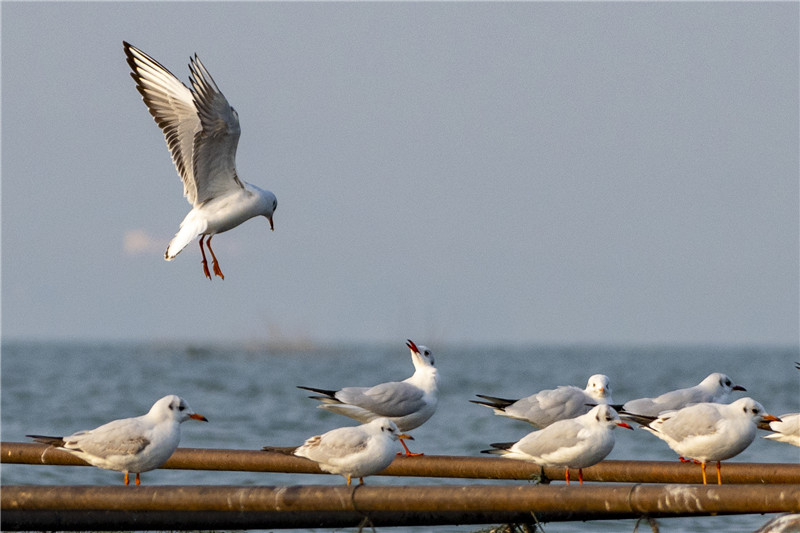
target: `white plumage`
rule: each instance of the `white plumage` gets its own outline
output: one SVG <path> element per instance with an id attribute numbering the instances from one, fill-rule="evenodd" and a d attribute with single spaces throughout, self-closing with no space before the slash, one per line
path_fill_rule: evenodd
<path id="1" fill-rule="evenodd" d="M 515 443 L 492 443 L 492 450 L 482 450 L 482 453 L 497 454 L 509 458 L 533 462 L 542 466 L 561 467 L 566 468 L 566 481 L 569 485 L 569 468 L 579 468 L 579 482 L 583 482 L 582 469 L 593 465 L 603 460 L 613 450 L 615 439 L 612 430 L 618 426 L 631 429 L 627 423 L 622 422 L 615 410 L 610 405 L 596 405 L 587 413 L 575 418 L 557 421 L 543 429 L 530 433 Z"/>
<path id="2" fill-rule="evenodd" d="M 364 422 L 368 422 L 380 417 L 389 418 L 397 425 L 400 431 L 409 431 L 418 427 L 428 420 L 435 413 L 438 402 L 438 372 L 434 365 L 434 358 L 430 350 L 424 346 L 417 346 L 409 339 L 407 345 L 410 351 L 415 372 L 412 376 L 401 382 L 389 382 L 370 387 L 348 387 L 338 390 L 330 390 L 299 386 L 299 388 L 311 391 L 320 395 L 310 397 L 323 403 L 317 407 Z M 406 446 L 401 440 L 407 455 L 413 455 Z"/>
<path id="3" fill-rule="evenodd" d="M 135 473 L 135 484 L 140 485 L 140 473 L 158 468 L 173 454 L 180 441 L 180 423 L 190 419 L 208 421 L 205 417 L 193 412 L 182 398 L 175 395 L 168 395 L 157 401 L 147 414 L 138 417 L 115 420 L 91 430 L 80 431 L 66 437 L 52 437 L 40 435 L 26 435 L 36 441 L 62 449 L 97 467 L 117 471 L 124 472 L 126 486 L 129 482 L 129 473 Z"/>
<path id="4" fill-rule="evenodd" d="M 574 386 L 560 386 L 555 389 L 547 389 L 521 399 L 509 399 L 477 394 L 486 401 L 469 400 L 473 403 L 486 406 L 492 409 L 496 415 L 503 416 L 524 421 L 538 428 L 544 428 L 557 421 L 577 417 L 590 411 L 594 405 L 611 403 L 611 389 L 608 376 L 597 374 L 590 377 L 584 390 Z"/>
<path id="5" fill-rule="evenodd" d="M 156 60 L 127 42 L 123 42 L 127 61 L 132 70 L 131 74 L 148 109 L 163 132 L 174 163 L 184 185 L 184 193 L 192 208 L 181 223 L 180 229 L 167 247 L 164 259 L 171 260 L 190 242 L 199 235 L 205 275 L 211 280 L 203 246 L 204 238 L 212 257 L 214 274 L 224 279 L 210 243 L 215 234 L 225 232 L 256 216 L 265 216 L 273 230 L 273 214 L 278 204 L 273 193 L 240 180 L 236 172 L 235 157 L 240 134 L 239 118 L 197 56 L 190 59 L 190 89 L 186 86 Z"/>
<path id="6" fill-rule="evenodd" d="M 697 403 L 725 403 L 731 391 L 747 391 L 743 387 L 734 384 L 727 375 L 720 373 L 712 373 L 696 386 L 671 391 L 653 398 L 642 398 L 626 402 L 619 410 L 624 417 L 626 413 L 655 417 L 666 411 L 679 409 Z"/>
<path id="7" fill-rule="evenodd" d="M 400 433 L 395 423 L 387 418 L 378 418 L 359 426 L 337 428 L 326 433 L 309 438 L 305 443 L 294 451 L 294 455 L 307 458 L 318 463 L 321 470 L 344 476 L 349 486 L 353 477 L 359 477 L 362 484 L 364 477 L 380 472 L 390 465 L 396 454 L 394 444 L 399 439 L 412 439 L 409 435 Z"/>
<path id="8" fill-rule="evenodd" d="M 666 444 L 683 458 L 689 458 L 701 462 L 703 483 L 706 484 L 706 462 L 717 461 L 717 483 L 721 484 L 720 462 L 733 457 L 745 450 L 755 440 L 757 424 L 762 421 L 774 421 L 779 419 L 766 413 L 762 405 L 751 398 L 742 398 L 730 404 L 706 403 L 695 404 L 676 411 L 668 411 L 649 421 L 644 421 L 643 428 L 668 443 Z"/>

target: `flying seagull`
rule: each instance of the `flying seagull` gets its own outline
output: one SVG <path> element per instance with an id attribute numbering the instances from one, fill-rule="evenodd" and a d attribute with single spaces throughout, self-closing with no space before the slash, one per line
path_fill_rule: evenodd
<path id="1" fill-rule="evenodd" d="M 190 60 L 190 89 L 155 59 L 123 40 L 124 50 L 136 84 L 146 106 L 163 132 L 174 163 L 184 184 L 184 195 L 193 207 L 180 224 L 180 229 L 170 242 L 165 253 L 165 260 L 171 260 L 198 235 L 204 274 L 212 280 L 204 249 L 204 240 L 212 257 L 214 274 L 225 279 L 211 245 L 213 235 L 233 229 L 249 219 L 258 216 L 265 216 L 273 230 L 273 214 L 278 204 L 274 194 L 239 179 L 235 166 L 235 156 L 240 134 L 239 115 L 230 105 L 196 54 Z"/>

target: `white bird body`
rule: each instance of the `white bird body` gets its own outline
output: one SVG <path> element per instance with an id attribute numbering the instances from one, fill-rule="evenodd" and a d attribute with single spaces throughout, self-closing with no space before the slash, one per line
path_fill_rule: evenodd
<path id="1" fill-rule="evenodd" d="M 742 398 L 730 404 L 706 403 L 694 404 L 676 411 L 667 411 L 642 427 L 666 442 L 668 446 L 682 457 L 694 459 L 702 464 L 703 478 L 705 484 L 705 464 L 710 461 L 717 461 L 718 482 L 721 483 L 719 462 L 734 457 L 746 449 L 753 441 L 756 435 L 757 423 L 763 420 L 778 420 L 773 416 L 767 414 L 761 404 L 750 398 Z"/>
<path id="2" fill-rule="evenodd" d="M 131 418 L 115 420 L 91 430 L 80 431 L 66 437 L 50 437 L 38 435 L 27 435 L 37 441 L 60 448 L 97 467 L 125 473 L 126 485 L 129 472 L 136 473 L 137 484 L 139 484 L 139 474 L 160 467 L 174 452 L 180 442 L 180 424 L 190 418 L 207 421 L 204 417 L 193 412 L 182 398 L 174 395 L 169 395 L 157 401 L 146 415 Z"/>
<path id="3" fill-rule="evenodd" d="M 387 418 L 377 418 L 361 426 L 337 428 L 321 435 L 314 436 L 306 440 L 304 444 L 294 451 L 294 455 L 307 458 L 318 463 L 321 470 L 327 472 L 344 476 L 349 486 L 352 477 L 362 478 L 380 472 L 390 465 L 395 456 L 394 443 L 399 439 L 407 439 L 412 437 L 400 433 L 395 423 Z"/>
<path id="4" fill-rule="evenodd" d="M 597 374 L 590 377 L 584 390 L 574 386 L 560 386 L 555 389 L 547 389 L 521 399 L 515 400 L 482 395 L 476 395 L 488 401 L 482 401 L 470 400 L 474 403 L 493 409 L 494 414 L 524 421 L 538 428 L 545 428 L 557 421 L 576 417 L 588 413 L 595 404 L 611 404 L 611 390 L 608 376 Z"/>
<path id="5" fill-rule="evenodd" d="M 346 387 L 337 391 L 300 387 L 323 395 L 310 397 L 322 402 L 319 408 L 347 416 L 363 423 L 382 417 L 390 418 L 402 432 L 409 431 L 418 427 L 428 420 L 435 412 L 438 402 L 438 388 L 439 376 L 430 350 L 424 346 L 417 347 L 410 339 L 408 343 L 416 373 L 401 382 L 389 382 L 370 387 Z"/>
<path id="6" fill-rule="evenodd" d="M 203 239 L 208 236 L 207 246 L 212 255 L 215 274 L 224 279 L 210 244 L 213 235 L 227 231 L 256 216 L 265 216 L 273 229 L 273 216 L 278 201 L 273 193 L 240 180 L 236 172 L 235 157 L 241 131 L 238 114 L 230 105 L 196 55 L 190 59 L 190 89 L 153 58 L 130 44 L 123 42 L 131 74 L 148 109 L 163 132 L 174 163 L 184 185 L 184 193 L 192 208 L 180 225 L 180 230 L 170 242 L 165 253 L 165 260 L 172 260 L 190 241 L 199 236 L 205 276 L 210 277 L 203 247 Z"/>
<path id="7" fill-rule="evenodd" d="M 542 466 L 567 468 L 566 478 L 569 483 L 568 468 L 579 468 L 579 478 L 582 484 L 582 469 L 596 464 L 602 460 L 613 450 L 615 439 L 612 430 L 619 426 L 631 429 L 628 424 L 622 422 L 615 410 L 610 405 L 602 404 L 594 407 L 586 414 L 570 419 L 559 420 L 540 430 L 531 432 L 516 443 L 499 443 L 491 444 L 495 449 L 482 451 L 483 453 L 496 454 L 509 458 L 533 462 Z"/>
<path id="8" fill-rule="evenodd" d="M 187 245 L 199 235 L 212 235 L 224 232 L 234 228 L 253 217 L 251 213 L 269 211 L 272 205 L 269 191 L 265 191 L 251 184 L 243 182 L 244 188 L 231 190 L 204 203 L 196 206 L 188 213 L 180 225 L 180 230 L 170 242 L 165 255 L 166 260 L 172 260 Z"/>
<path id="9" fill-rule="evenodd" d="M 732 390 L 745 391 L 743 387 L 734 384 L 727 375 L 719 373 L 712 373 L 696 386 L 671 391 L 654 398 L 644 398 L 628 401 L 621 408 L 623 416 L 627 413 L 639 415 L 656 417 L 666 411 L 677 410 L 693 404 L 704 403 L 725 403 Z"/>

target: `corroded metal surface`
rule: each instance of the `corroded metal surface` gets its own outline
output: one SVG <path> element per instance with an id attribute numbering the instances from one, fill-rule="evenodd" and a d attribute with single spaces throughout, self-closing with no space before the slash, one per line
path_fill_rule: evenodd
<path id="1" fill-rule="evenodd" d="M 535 464 L 495 457 L 428 456 L 411 457 L 399 456 L 381 475 L 398 476 L 486 479 L 528 480 L 538 477 L 542 469 Z M 321 473 L 317 465 L 311 461 L 284 453 L 255 450 L 236 450 L 179 448 L 162 468 L 176 469 L 299 473 Z M 700 466 L 677 461 L 604 461 L 583 471 L 584 481 L 630 483 L 701 483 Z M 722 462 L 722 484 L 783 484 L 800 483 L 800 464 L 752 463 Z M 65 452 L 36 443 L 2 442 L 0 446 L 0 456 L 3 463 L 63 465 L 87 465 L 84 461 Z M 564 480 L 564 470 L 560 468 L 544 468 L 545 475 L 551 480 Z"/>
<path id="2" fill-rule="evenodd" d="M 800 512 L 800 485 L 620 485 L 569 486 L 521 485 L 475 485 L 463 486 L 295 486 L 273 487 L 203 486 L 5 486 L 2 492 L 2 526 L 3 530 L 204 529 L 343 527 L 355 526 L 362 522 L 377 525 L 414 525 L 461 524 L 633 518 L 642 516 L 659 517 L 698 516 L 722 514 Z"/>

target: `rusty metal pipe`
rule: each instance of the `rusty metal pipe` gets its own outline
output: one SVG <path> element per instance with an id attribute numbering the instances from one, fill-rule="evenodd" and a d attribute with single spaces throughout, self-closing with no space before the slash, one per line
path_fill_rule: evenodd
<path id="1" fill-rule="evenodd" d="M 469 524 L 571 520 L 635 518 L 640 516 L 667 517 L 725 514 L 800 512 L 800 485 L 707 485 L 636 485 L 607 486 L 479 485 L 457 486 L 306 486 L 272 487 L 202 486 L 69 486 L 5 486 L 1 494 L 2 530 L 103 529 L 202 529 L 344 527 L 357 525 L 366 518 L 374 525 L 408 525 Z"/>
<path id="2" fill-rule="evenodd" d="M 394 476 L 527 480 L 539 475 L 542 469 L 534 464 L 495 457 L 422 456 L 416 457 L 400 456 L 380 474 Z M 322 473 L 313 461 L 283 453 L 247 450 L 179 448 L 162 468 L 174 469 L 299 473 Z M 604 461 L 583 471 L 585 481 L 636 483 L 702 483 L 701 472 L 697 465 L 677 461 Z M 722 468 L 723 484 L 800 483 L 800 464 L 752 463 L 724 462 Z M 2 442 L 0 446 L 0 457 L 3 463 L 15 464 L 86 465 L 84 461 L 65 452 L 36 443 Z M 564 480 L 564 470 L 560 468 L 544 468 L 545 475 L 552 480 Z"/>

